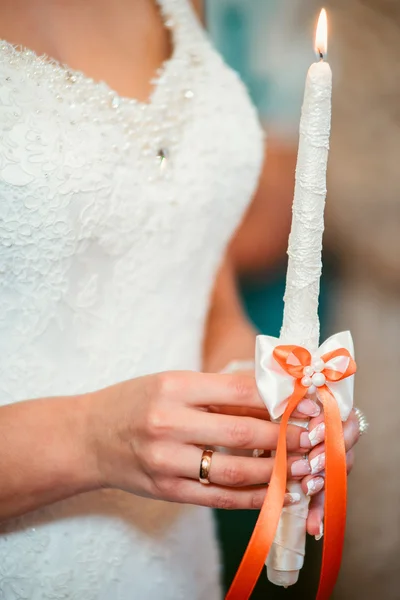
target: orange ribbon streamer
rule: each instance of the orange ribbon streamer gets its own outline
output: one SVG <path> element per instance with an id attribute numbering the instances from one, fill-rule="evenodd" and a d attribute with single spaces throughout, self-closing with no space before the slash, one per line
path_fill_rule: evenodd
<path id="1" fill-rule="evenodd" d="M 286 435 L 288 422 L 292 413 L 309 389 L 301 384 L 304 367 L 311 365 L 311 354 L 304 348 L 293 345 L 285 345 L 275 347 L 274 358 L 287 373 L 295 378 L 294 391 L 288 399 L 288 403 L 281 420 L 279 436 L 275 458 L 274 468 L 266 497 L 249 543 L 228 594 L 225 600 L 247 600 L 250 596 L 262 570 L 273 542 L 283 506 L 287 480 L 287 458 Z M 323 404 L 325 417 L 325 451 L 326 457 L 324 538 L 322 564 L 319 586 L 316 600 L 328 600 L 332 594 L 340 568 L 345 533 L 347 481 L 346 456 L 340 412 L 334 396 L 326 384 L 318 388 L 319 397 Z M 341 348 L 321 356 L 325 364 L 337 356 L 348 358 L 346 371 L 340 372 L 326 367 L 323 372 L 327 381 L 337 382 L 356 373 L 356 364 L 347 349 Z M 296 364 L 288 363 L 288 357 L 294 357 Z"/>

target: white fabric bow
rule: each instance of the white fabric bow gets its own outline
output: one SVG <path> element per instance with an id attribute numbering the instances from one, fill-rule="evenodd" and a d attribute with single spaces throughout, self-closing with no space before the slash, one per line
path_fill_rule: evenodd
<path id="1" fill-rule="evenodd" d="M 288 399 L 293 392 L 295 379 L 283 369 L 274 357 L 273 352 L 276 346 L 283 345 L 280 339 L 271 336 L 259 335 L 256 340 L 256 358 L 255 375 L 259 392 L 269 412 L 272 419 L 277 419 L 282 416 L 287 405 Z M 353 406 L 354 384 L 354 374 L 339 381 L 326 381 L 327 386 L 334 396 L 338 404 L 342 421 L 346 421 L 349 416 Z M 354 346 L 351 334 L 348 330 L 336 334 L 327 339 L 312 356 L 311 366 L 329 352 L 342 348 L 347 350 L 354 359 Z M 345 373 L 349 359 L 344 356 L 338 356 L 325 363 L 325 368 Z M 318 387 L 313 387 L 313 393 L 318 394 Z"/>

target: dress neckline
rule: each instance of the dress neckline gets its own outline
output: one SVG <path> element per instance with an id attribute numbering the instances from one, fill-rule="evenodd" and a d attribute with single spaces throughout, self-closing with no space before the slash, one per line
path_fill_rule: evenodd
<path id="1" fill-rule="evenodd" d="M 19 44 L 13 44 L 4 39 L 0 39 L 0 55 L 8 55 L 11 59 L 28 60 L 34 63 L 41 69 L 48 70 L 50 77 L 54 69 L 72 84 L 83 83 L 86 87 L 91 86 L 94 90 L 105 91 L 112 99 L 112 106 L 123 104 L 138 106 L 143 110 L 152 106 L 158 93 L 160 86 L 168 71 L 177 59 L 180 48 L 180 42 L 177 32 L 177 15 L 172 13 L 170 8 L 166 6 L 166 0 L 155 0 L 165 29 L 169 32 L 172 46 L 170 56 L 163 61 L 150 81 L 152 88 L 146 101 L 142 101 L 136 98 L 119 94 L 114 88 L 105 81 L 100 79 L 94 79 L 81 70 L 72 68 L 67 64 L 61 62 L 45 53 L 41 54 L 26 46 Z"/>

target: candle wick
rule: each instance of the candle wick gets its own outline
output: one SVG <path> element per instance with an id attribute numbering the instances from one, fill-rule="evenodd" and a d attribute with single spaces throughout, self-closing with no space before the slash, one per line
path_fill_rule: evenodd
<path id="1" fill-rule="evenodd" d="M 320 49 L 318 47 L 317 49 L 319 56 L 320 60 L 322 61 L 324 60 L 324 56 Z"/>

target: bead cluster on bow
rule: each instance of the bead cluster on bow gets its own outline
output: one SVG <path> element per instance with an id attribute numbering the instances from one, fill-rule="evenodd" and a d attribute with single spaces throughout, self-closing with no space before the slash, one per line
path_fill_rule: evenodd
<path id="1" fill-rule="evenodd" d="M 315 358 L 310 366 L 304 367 L 303 373 L 303 377 L 301 380 L 301 384 L 305 387 L 307 387 L 309 393 L 314 393 L 318 387 L 322 387 L 326 382 L 326 377 L 323 372 L 326 366 L 323 360 L 319 358 Z"/>

